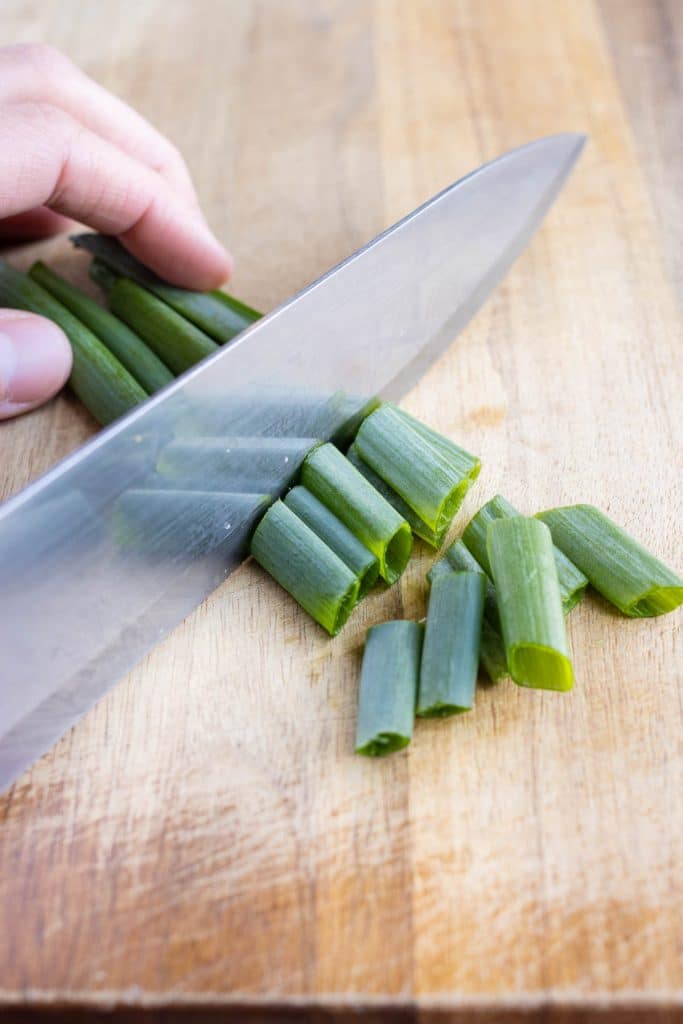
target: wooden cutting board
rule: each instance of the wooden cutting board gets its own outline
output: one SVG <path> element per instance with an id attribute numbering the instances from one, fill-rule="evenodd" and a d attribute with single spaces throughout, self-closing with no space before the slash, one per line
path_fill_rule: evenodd
<path id="1" fill-rule="evenodd" d="M 0 1009 L 11 1021 L 36 1020 L 50 1009 L 69 1021 L 112 1010 L 116 1021 L 346 1020 L 365 1007 L 370 1021 L 683 1021 L 683 789 L 681 616 L 626 622 L 592 597 L 569 620 L 577 683 L 571 695 L 527 692 L 510 683 L 480 689 L 475 712 L 450 722 L 420 723 L 410 750 L 375 764 L 352 755 L 360 647 L 367 626 L 391 616 L 422 616 L 431 554 L 421 546 L 400 585 L 370 597 L 341 636 L 332 642 L 254 565 L 243 566 L 0 800 Z M 602 506 L 669 562 L 681 568 L 682 273 L 683 167 L 680 82 L 683 23 L 679 1 L 386 0 L 339 2 L 103 2 L 3 0 L 3 39 L 50 41 L 152 119 L 186 153 L 210 222 L 239 258 L 234 290 L 266 310 L 460 175 L 512 146 L 557 130 L 588 131 L 591 144 L 539 235 L 484 310 L 406 400 L 404 406 L 482 456 L 485 467 L 456 524 L 454 536 L 479 504 L 499 489 L 524 511 L 582 499 Z M 68 396 L 0 429 L 0 487 L 9 495 L 91 435 L 92 423 Z M 61 241 L 17 251 L 11 258 L 25 266 L 39 253 L 80 279 L 85 260 Z"/>

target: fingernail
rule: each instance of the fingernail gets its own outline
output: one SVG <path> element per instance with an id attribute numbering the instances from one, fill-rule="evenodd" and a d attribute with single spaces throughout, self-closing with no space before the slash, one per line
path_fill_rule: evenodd
<path id="1" fill-rule="evenodd" d="M 56 393 L 66 381 L 71 369 L 72 355 L 68 340 L 59 327 L 51 321 L 37 315 L 10 310 L 0 310 L 0 416 L 5 417 L 16 414 L 46 401 Z"/>

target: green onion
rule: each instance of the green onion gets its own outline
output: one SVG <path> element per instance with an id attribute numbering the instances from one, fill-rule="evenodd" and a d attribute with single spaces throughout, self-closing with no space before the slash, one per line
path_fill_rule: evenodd
<path id="1" fill-rule="evenodd" d="M 347 452 L 347 458 L 374 488 L 387 500 L 403 519 L 407 521 L 413 533 L 435 548 L 439 547 L 443 538 L 438 536 L 387 483 L 372 470 L 361 458 L 354 442 Z"/>
<path id="2" fill-rule="evenodd" d="M 431 585 L 437 577 L 455 571 L 479 572 L 483 574 L 486 582 L 484 605 L 484 620 L 482 626 L 480 649 L 480 658 L 481 666 L 492 682 L 498 682 L 509 675 L 501 631 L 499 611 L 495 588 L 479 563 L 464 544 L 461 539 L 449 546 L 442 558 L 434 564 L 426 577 Z"/>
<path id="3" fill-rule="evenodd" d="M 197 399 L 187 397 L 187 408 L 178 425 L 178 429 L 182 436 L 222 436 L 226 434 L 246 436 L 311 437 L 333 439 L 340 443 L 357 429 L 357 422 L 362 419 L 368 404 L 366 399 L 339 391 L 331 394 L 315 394 L 307 391 L 260 389 L 256 391 L 242 391 L 202 396 Z"/>
<path id="4" fill-rule="evenodd" d="M 359 579 L 329 546 L 279 499 L 268 510 L 257 527 L 251 542 L 251 553 L 258 563 L 332 636 L 336 635 L 344 625 L 358 600 Z"/>
<path id="5" fill-rule="evenodd" d="M 462 538 L 465 544 L 488 575 L 492 575 L 487 552 L 487 531 L 489 524 L 498 519 L 519 516 L 519 512 L 501 495 L 497 495 L 479 509 L 466 528 Z M 583 597 L 589 580 L 557 545 L 554 552 L 564 612 L 568 614 Z"/>
<path id="6" fill-rule="evenodd" d="M 274 437 L 238 437 L 226 436 L 218 438 L 194 438 L 187 440 L 174 440 L 162 450 L 156 465 L 157 472 L 171 480 L 182 480 L 184 485 L 199 486 L 206 490 L 244 491 L 273 494 L 279 493 L 295 476 L 305 456 L 318 442 L 312 438 Z"/>
<path id="7" fill-rule="evenodd" d="M 495 589 L 491 581 L 478 561 L 465 545 L 463 541 L 459 539 L 450 545 L 446 550 L 443 557 L 435 564 L 427 575 L 428 581 L 432 582 L 435 575 L 442 574 L 449 571 L 457 571 L 478 572 L 484 575 L 486 583 L 484 614 L 495 626 L 500 624 L 499 614 Z"/>
<path id="8" fill-rule="evenodd" d="M 263 511 L 268 499 L 263 495 L 141 488 L 124 492 L 117 500 L 113 512 L 112 523 L 114 540 L 120 548 L 135 550 L 136 555 L 166 559 L 173 558 L 185 562 L 225 547 L 232 551 L 243 542 L 254 521 Z"/>
<path id="9" fill-rule="evenodd" d="M 222 343 L 228 342 L 262 316 L 257 311 L 219 290 L 204 293 L 185 290 L 166 283 L 136 259 L 113 237 L 90 233 L 72 236 L 73 245 L 85 249 L 111 268 L 117 275 L 131 279 L 153 293 L 186 319 L 193 323 L 217 342 Z"/>
<path id="10" fill-rule="evenodd" d="M 555 543 L 585 573 L 593 587 L 628 617 L 647 617 L 661 615 L 676 609 L 683 603 L 683 579 L 661 562 L 607 516 L 593 506 L 583 504 L 549 510 L 538 514 L 538 518 L 549 527 Z"/>
<path id="11" fill-rule="evenodd" d="M 453 568 L 446 557 L 443 557 L 433 564 L 427 575 L 427 580 L 431 587 L 435 581 L 435 580 L 445 575 L 446 576 L 453 572 Z"/>
<path id="12" fill-rule="evenodd" d="M 108 294 L 111 311 L 131 326 L 159 356 L 175 374 L 180 374 L 201 360 L 217 351 L 218 347 L 209 337 L 151 293 L 129 279 L 119 278 Z"/>
<path id="13" fill-rule="evenodd" d="M 355 446 L 362 459 L 399 494 L 420 518 L 440 537 L 444 536 L 467 491 L 480 471 L 480 461 L 443 438 L 445 444 L 435 444 L 432 438 L 426 436 L 391 405 L 385 404 L 365 419 L 356 436 Z"/>
<path id="14" fill-rule="evenodd" d="M 88 327 L 113 354 L 149 394 L 160 390 L 174 379 L 173 375 L 155 353 L 124 323 L 76 287 L 39 261 L 33 264 L 28 275 L 39 283 Z"/>
<path id="15" fill-rule="evenodd" d="M 518 516 L 492 521 L 488 527 L 487 550 L 497 596 L 508 665 L 513 680 L 521 685 L 562 691 L 569 690 L 573 684 L 573 672 L 569 655 L 559 582 L 550 531 L 538 520 Z"/>
<path id="16" fill-rule="evenodd" d="M 379 569 L 378 560 L 331 511 L 303 486 L 295 486 L 284 498 L 285 505 L 293 512 L 348 566 L 359 581 L 358 600 L 362 599 L 369 591 L 377 580 Z"/>
<path id="17" fill-rule="evenodd" d="M 507 662 L 504 643 L 500 632 L 488 619 L 483 618 L 480 645 L 480 664 L 491 682 L 495 684 L 509 677 L 510 673 Z"/>
<path id="18" fill-rule="evenodd" d="M 379 756 L 399 750 L 408 745 L 412 736 L 418 683 L 423 627 L 415 622 L 400 620 L 383 623 L 368 630 L 363 659 L 360 683 L 358 720 L 355 752 L 367 756 Z"/>
<path id="19" fill-rule="evenodd" d="M 88 270 L 89 275 L 92 281 L 98 285 L 104 292 L 107 297 L 115 284 L 121 278 L 114 272 L 103 262 L 97 259 L 93 259 L 90 264 Z"/>
<path id="20" fill-rule="evenodd" d="M 472 709 L 478 669 L 485 589 L 485 576 L 482 572 L 452 571 L 433 580 L 430 593 L 420 671 L 419 693 L 415 713 L 421 717 L 444 717 Z"/>
<path id="21" fill-rule="evenodd" d="M 100 424 L 106 425 L 144 401 L 148 395 L 134 378 L 89 329 L 37 282 L 0 260 L 0 303 L 44 316 L 58 324 L 69 338 L 73 353 L 73 365 L 68 384 L 74 392 Z"/>
<path id="22" fill-rule="evenodd" d="M 327 443 L 314 448 L 304 461 L 301 476 L 301 483 L 336 515 L 367 548 L 378 558 L 380 575 L 389 584 L 395 582 L 404 571 L 412 550 L 412 535 L 408 524 L 341 453 L 334 445 Z"/>
<path id="23" fill-rule="evenodd" d="M 474 482 L 478 476 L 481 468 L 480 460 L 453 442 L 442 434 L 434 430 L 405 411 L 396 406 L 392 406 L 395 413 L 399 416 L 414 430 L 448 459 L 460 465 L 463 475 L 472 473 L 470 483 Z"/>

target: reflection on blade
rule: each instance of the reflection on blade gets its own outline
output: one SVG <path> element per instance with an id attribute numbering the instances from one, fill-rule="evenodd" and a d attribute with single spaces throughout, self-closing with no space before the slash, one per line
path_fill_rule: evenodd
<path id="1" fill-rule="evenodd" d="M 341 390 L 330 395 L 298 390 L 285 391 L 274 387 L 260 392 L 256 398 L 253 391 L 231 392 L 227 395 L 203 395 L 196 401 L 189 397 L 182 415 L 178 418 L 176 429 L 178 436 L 203 438 L 230 435 L 270 437 L 300 437 L 307 436 L 334 440 L 339 443 L 350 440 L 365 415 L 369 414 L 377 403 L 359 395 L 347 395 Z"/>
<path id="2" fill-rule="evenodd" d="M 212 397 L 205 407 L 183 394 L 173 407 L 161 406 L 154 431 L 127 432 L 102 449 L 97 460 L 84 460 L 0 524 L 0 560 L 2 575 L 0 635 L 6 655 L 11 652 L 12 677 L 3 672 L 0 688 L 0 788 L 76 719 L 115 677 L 139 657 L 246 558 L 252 529 L 269 503 L 293 481 L 306 454 L 320 439 L 313 433 L 305 437 L 287 436 L 287 430 L 318 430 L 342 437 L 353 429 L 368 402 L 342 394 L 289 396 L 270 388 L 263 394 L 241 392 Z M 196 437 L 200 411 L 211 424 L 260 426 L 256 436 Z"/>
<path id="3" fill-rule="evenodd" d="M 227 436 L 220 438 L 206 438 L 174 441 L 165 447 L 160 454 L 156 467 L 158 476 L 171 484 L 193 489 L 198 487 L 204 490 L 224 490 L 226 485 L 235 486 L 235 481 L 239 481 L 239 490 L 277 495 L 293 480 L 305 456 L 317 442 L 317 438 L 271 437 L 240 437 Z"/>
<path id="4" fill-rule="evenodd" d="M 123 551 L 133 552 L 146 560 L 155 561 L 161 557 L 174 563 L 190 563 L 197 557 L 223 549 L 229 552 L 248 538 L 248 530 L 258 516 L 268 506 L 268 496 L 244 493 L 209 492 L 197 490 L 139 490 L 125 491 L 116 502 L 112 519 L 112 535 L 114 544 Z"/>
<path id="5" fill-rule="evenodd" d="M 523 147 L 486 166 L 440 194 L 141 406 L 0 508 L 0 789 L 6 785 L 222 581 L 243 557 L 261 495 L 276 496 L 291 479 L 281 463 L 263 461 L 256 488 L 241 468 L 222 465 L 217 479 L 211 445 L 194 449 L 198 463 L 191 467 L 192 484 L 162 476 L 165 452 L 182 450 L 193 439 L 290 437 L 295 460 L 303 456 L 299 439 L 349 440 L 373 396 L 398 397 L 456 336 L 504 274 L 540 222 L 579 154 L 583 138 L 564 134 Z M 221 521 L 232 524 L 219 542 Z M 182 501 L 171 492 L 194 491 Z"/>

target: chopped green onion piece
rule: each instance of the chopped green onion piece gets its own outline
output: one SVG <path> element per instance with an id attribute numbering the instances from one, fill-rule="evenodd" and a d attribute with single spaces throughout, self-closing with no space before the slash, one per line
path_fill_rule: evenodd
<path id="1" fill-rule="evenodd" d="M 333 637 L 341 630 L 358 600 L 359 579 L 329 546 L 279 499 L 268 510 L 257 527 L 251 542 L 251 553 L 256 561 Z"/>
<path id="2" fill-rule="evenodd" d="M 427 577 L 431 585 L 437 576 L 454 571 L 480 572 L 484 575 L 486 582 L 484 605 L 484 621 L 482 627 L 480 650 L 480 658 L 481 666 L 492 682 L 498 682 L 509 675 L 501 631 L 497 598 L 492 582 L 478 562 L 464 544 L 461 539 L 449 546 L 442 558 L 434 564 Z"/>
<path id="3" fill-rule="evenodd" d="M 449 442 L 445 445 L 435 445 L 433 439 L 424 435 L 391 405 L 385 404 L 365 419 L 356 436 L 355 446 L 362 459 L 399 494 L 420 518 L 439 536 L 444 535 L 471 484 L 479 473 L 480 463 L 478 459 Z"/>
<path id="4" fill-rule="evenodd" d="M 29 276 L 47 290 L 95 334 L 150 395 L 173 381 L 174 376 L 162 361 L 127 325 L 39 260 L 30 269 Z"/>
<path id="5" fill-rule="evenodd" d="M 219 290 L 204 293 L 186 290 L 166 283 L 136 259 L 113 237 L 90 233 L 85 233 L 71 238 L 75 246 L 85 249 L 108 266 L 119 276 L 129 278 L 153 293 L 185 318 L 194 324 L 219 343 L 226 343 L 261 317 L 260 313 L 229 295 Z"/>
<path id="6" fill-rule="evenodd" d="M 519 516 L 491 521 L 488 529 L 487 549 L 496 591 L 510 675 L 517 684 L 538 688 L 566 691 L 573 686 L 573 671 L 569 655 L 558 576 L 550 531 L 537 520 Z"/>
<path id="7" fill-rule="evenodd" d="M 159 356 L 175 374 L 180 374 L 201 360 L 217 351 L 218 347 L 210 338 L 150 292 L 128 279 L 120 277 L 111 289 L 108 296 L 111 311 L 128 323 Z"/>
<path id="8" fill-rule="evenodd" d="M 480 508 L 470 521 L 463 534 L 462 540 L 488 575 L 492 575 L 487 552 L 487 531 L 489 524 L 498 519 L 515 517 L 521 515 L 503 496 L 497 495 Z M 568 614 L 583 597 L 589 580 L 557 545 L 554 552 L 564 612 Z"/>
<path id="9" fill-rule="evenodd" d="M 412 536 L 409 525 L 342 454 L 334 445 L 327 443 L 314 448 L 304 461 L 300 481 L 348 527 L 355 536 L 378 558 L 380 575 L 389 584 L 394 583 L 404 571 L 412 551 Z"/>
<path id="10" fill-rule="evenodd" d="M 141 403 L 148 397 L 146 392 L 119 361 L 94 334 L 63 305 L 34 280 L 0 260 L 0 304 L 42 315 L 58 324 L 69 338 L 73 353 L 73 365 L 68 385 L 100 424 L 106 425 Z"/>
<path id="11" fill-rule="evenodd" d="M 392 406 L 395 412 L 409 425 L 448 459 L 453 460 L 462 467 L 463 473 L 472 472 L 471 483 L 478 477 L 481 467 L 480 460 L 456 444 L 444 435 L 436 431 L 397 406 Z"/>
<path id="12" fill-rule="evenodd" d="M 174 440 L 163 449 L 157 461 L 157 472 L 171 480 L 182 480 L 207 490 L 247 490 L 261 493 L 276 494 L 292 481 L 306 455 L 318 442 L 312 438 L 274 437 L 238 437 L 226 436 L 218 438 L 192 438 L 188 440 Z"/>
<path id="13" fill-rule="evenodd" d="M 355 445 L 352 444 L 347 453 L 347 458 L 369 482 L 392 506 L 409 524 L 413 533 L 435 548 L 439 548 L 444 535 L 439 536 L 424 522 L 396 492 L 363 461 Z"/>
<path id="14" fill-rule="evenodd" d="M 149 558 L 174 558 L 183 563 L 196 557 L 227 548 L 232 551 L 241 543 L 245 543 L 255 519 L 264 511 L 268 498 L 259 494 L 206 492 L 191 490 L 132 489 L 121 494 L 115 504 L 112 518 L 113 536 L 118 546 Z"/>
<path id="15" fill-rule="evenodd" d="M 384 623 L 368 629 L 360 681 L 358 721 L 355 752 L 367 756 L 380 756 L 405 748 L 412 737 L 423 633 L 423 627 L 415 622 L 400 620 Z"/>
<path id="16" fill-rule="evenodd" d="M 480 647 L 480 662 L 486 674 L 492 683 L 497 683 L 509 677 L 510 673 L 508 667 L 504 643 L 500 631 L 485 617 L 482 624 Z"/>
<path id="17" fill-rule="evenodd" d="M 435 580 L 445 575 L 448 575 L 453 572 L 453 566 L 451 565 L 446 557 L 443 557 L 435 562 L 427 574 L 427 579 L 430 586 L 434 584 Z"/>
<path id="18" fill-rule="evenodd" d="M 481 572 L 451 571 L 447 574 L 440 575 L 433 581 L 430 593 L 420 671 L 419 692 L 415 714 L 421 717 L 444 717 L 469 710 L 473 705 L 479 659 L 485 588 L 485 575 Z"/>
<path id="19" fill-rule="evenodd" d="M 196 436 L 204 437 L 229 435 L 250 436 L 309 437 L 332 439 L 340 443 L 357 428 L 357 421 L 362 419 L 368 404 L 366 399 L 341 392 L 322 394 L 293 390 L 287 391 L 260 388 L 212 395 L 203 395 L 199 398 L 187 397 L 187 408 L 178 424 L 178 431 L 183 437 Z"/>
<path id="20" fill-rule="evenodd" d="M 676 609 L 683 603 L 683 579 L 661 562 L 630 535 L 594 506 L 584 504 L 548 510 L 537 515 L 549 527 L 555 543 L 585 573 L 593 587 L 628 617 L 647 617 L 661 615 Z"/>
<path id="21" fill-rule="evenodd" d="M 459 571 L 479 572 L 485 576 L 486 584 L 484 612 L 485 617 L 495 626 L 500 627 L 499 610 L 494 586 L 483 568 L 460 538 L 447 548 L 442 559 L 452 570 Z"/>
<path id="22" fill-rule="evenodd" d="M 325 542 L 351 570 L 359 581 L 358 600 L 362 599 L 369 591 L 377 580 L 379 569 L 378 560 L 329 509 L 304 487 L 299 485 L 290 490 L 284 499 L 285 505 Z"/>

